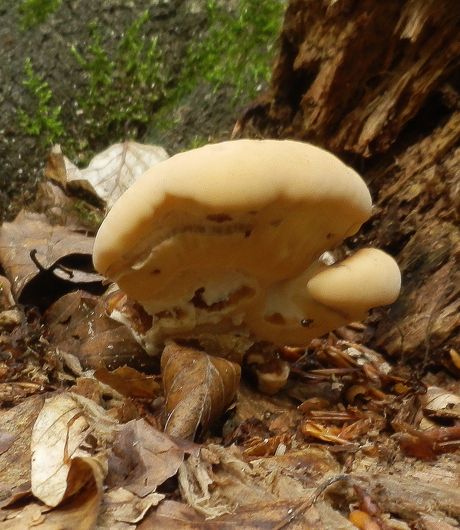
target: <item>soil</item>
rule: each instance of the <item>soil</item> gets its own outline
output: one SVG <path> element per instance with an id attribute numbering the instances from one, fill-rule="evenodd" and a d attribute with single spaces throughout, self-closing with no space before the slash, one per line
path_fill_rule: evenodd
<path id="1" fill-rule="evenodd" d="M 148 37 L 156 36 L 173 72 L 179 70 L 180 61 L 190 40 L 198 37 L 206 28 L 205 0 L 109 0 L 102 2 L 87 0 L 66 1 L 41 24 L 26 30 L 22 27 L 18 7 L 19 3 L 0 0 L 0 47 L 2 54 L 0 65 L 0 160 L 0 219 L 11 219 L 22 207 L 33 199 L 36 186 L 40 180 L 49 146 L 42 146 L 39 140 L 24 133 L 18 123 L 18 109 L 33 112 L 35 103 L 23 85 L 25 59 L 30 57 L 35 71 L 41 73 L 53 92 L 53 105 L 62 105 L 61 114 L 65 125 L 73 128 L 78 121 L 73 102 L 75 92 L 83 81 L 83 74 L 70 51 L 72 44 L 83 50 L 90 37 L 90 24 L 95 21 L 102 30 L 108 51 L 114 48 L 124 30 L 148 8 L 150 17 L 144 28 Z M 212 91 L 203 83 L 173 110 L 170 126 L 159 130 L 154 119 L 138 139 L 142 142 L 162 144 L 171 155 L 194 142 L 195 138 L 223 139 L 229 136 L 236 118 L 244 105 L 248 103 L 243 97 L 235 103 L 229 95 L 229 86 L 223 86 L 217 91 Z M 107 138 L 107 145 L 124 139 L 120 138 Z M 107 146 L 89 146 L 91 152 Z M 225 8 L 232 9 L 233 2 L 224 2 Z M 179 82 L 172 77 L 169 83 Z"/>

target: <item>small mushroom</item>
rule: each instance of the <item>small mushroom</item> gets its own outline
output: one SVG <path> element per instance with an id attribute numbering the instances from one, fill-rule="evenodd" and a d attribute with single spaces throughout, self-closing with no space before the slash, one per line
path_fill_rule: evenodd
<path id="1" fill-rule="evenodd" d="M 371 214 L 371 199 L 368 189 L 359 175 L 331 154 L 315 146 L 295 141 L 260 140 L 239 140 L 207 146 L 179 154 L 156 165 L 128 189 L 112 208 L 97 234 L 94 250 L 94 262 L 97 270 L 117 283 L 127 296 L 140 303 L 152 319 L 152 326 L 142 339 L 152 352 L 160 351 L 166 339 L 202 338 L 209 343 L 209 337 L 235 337 L 245 345 L 261 340 L 280 345 L 305 345 L 313 338 L 342 325 L 364 317 L 370 308 L 393 302 L 400 291 L 400 275 L 398 267 L 392 258 L 379 250 L 365 249 L 338 263 L 327 265 L 321 255 L 355 233 Z"/>

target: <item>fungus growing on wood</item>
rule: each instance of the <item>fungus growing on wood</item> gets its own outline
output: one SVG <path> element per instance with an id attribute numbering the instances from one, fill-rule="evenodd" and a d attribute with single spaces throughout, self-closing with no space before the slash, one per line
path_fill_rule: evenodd
<path id="1" fill-rule="evenodd" d="M 194 339 L 205 342 L 231 339 L 249 345 L 260 340 L 280 345 L 306 345 L 310 340 L 346 323 L 363 318 L 370 308 L 391 303 L 399 296 L 400 272 L 394 260 L 384 252 L 374 249 L 365 249 L 329 267 L 319 257 L 355 233 L 371 215 L 371 197 L 365 184 L 358 174 L 331 154 L 315 146 L 295 141 L 260 140 L 240 140 L 210 145 L 179 154 L 156 165 L 127 190 L 110 211 L 97 234 L 94 250 L 94 262 L 97 270 L 115 282 L 128 297 L 140 304 L 152 319 L 152 327 L 141 337 L 151 352 L 160 351 L 166 339 Z"/>

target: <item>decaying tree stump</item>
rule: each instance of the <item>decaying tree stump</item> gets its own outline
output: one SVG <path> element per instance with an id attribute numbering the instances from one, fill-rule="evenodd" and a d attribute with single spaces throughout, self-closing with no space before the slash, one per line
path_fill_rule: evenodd
<path id="1" fill-rule="evenodd" d="M 246 112 L 236 128 L 239 134 L 308 140 L 331 150 L 358 170 L 371 188 L 376 206 L 373 218 L 364 228 L 359 244 L 370 243 L 385 249 L 397 258 L 403 272 L 403 290 L 399 301 L 380 320 L 373 340 L 392 355 L 437 361 L 444 359 L 453 366 L 460 344 L 460 279 L 458 263 L 460 255 L 459 207 L 460 183 L 460 4 L 457 0 L 289 0 L 281 38 L 281 48 L 274 70 L 271 91 Z"/>

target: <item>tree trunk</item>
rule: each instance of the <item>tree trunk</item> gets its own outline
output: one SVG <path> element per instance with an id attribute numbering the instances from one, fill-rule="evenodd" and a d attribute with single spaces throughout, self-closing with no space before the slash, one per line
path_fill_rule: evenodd
<path id="1" fill-rule="evenodd" d="M 453 0 L 289 0 L 281 38 L 281 49 L 274 68 L 271 91 L 246 111 L 236 128 L 237 134 L 295 138 L 313 142 L 331 150 L 358 170 L 369 185 L 376 205 L 374 215 L 363 229 L 359 244 L 371 244 L 386 250 L 397 258 L 403 273 L 403 287 L 401 297 L 378 322 L 373 342 L 390 354 L 418 360 L 445 361 L 459 368 L 459 298 L 460 282 L 458 263 L 460 255 L 459 211 L 460 173 L 460 1 Z"/>

